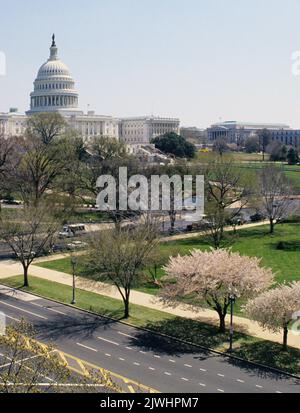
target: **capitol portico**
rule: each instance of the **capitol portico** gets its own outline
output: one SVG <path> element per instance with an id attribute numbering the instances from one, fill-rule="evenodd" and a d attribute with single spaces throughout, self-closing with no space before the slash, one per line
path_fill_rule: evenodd
<path id="1" fill-rule="evenodd" d="M 104 136 L 123 140 L 128 146 L 137 148 L 142 145 L 149 144 L 152 138 L 157 136 L 158 132 L 162 134 L 169 132 L 175 132 L 179 133 L 179 119 L 173 119 L 154 117 L 139 117 L 128 119 L 121 119 L 110 116 L 97 115 L 92 111 L 85 113 L 79 109 L 79 95 L 75 87 L 75 82 L 66 64 L 59 58 L 58 49 L 55 39 L 55 35 L 53 35 L 49 58 L 40 68 L 34 83 L 34 89 L 30 96 L 30 110 L 23 114 L 18 113 L 16 109 L 12 109 L 7 113 L 0 113 L 0 132 L 7 136 L 19 136 L 23 134 L 26 128 L 26 123 L 27 117 L 36 114 L 46 112 L 56 112 L 61 114 L 72 129 L 76 130 L 82 136 L 87 139 L 93 136 Z"/>

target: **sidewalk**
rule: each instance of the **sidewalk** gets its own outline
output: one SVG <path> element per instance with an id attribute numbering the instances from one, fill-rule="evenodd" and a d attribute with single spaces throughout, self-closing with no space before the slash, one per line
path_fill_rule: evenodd
<path id="1" fill-rule="evenodd" d="M 192 319 L 197 319 L 203 322 L 216 325 L 218 324 L 218 315 L 213 311 L 208 309 L 206 310 L 193 309 L 189 306 L 183 304 L 175 308 L 163 304 L 153 296 L 142 292 L 131 291 L 131 303 L 153 309 L 169 313 L 175 316 L 179 316 Z M 280 343 L 282 342 L 282 335 L 263 330 L 256 322 L 248 319 L 236 316 L 234 319 L 236 330 L 243 332 L 255 337 Z M 77 277 L 77 287 L 84 290 L 116 299 L 121 300 L 120 295 L 115 286 L 110 286 L 106 284 L 85 279 L 81 277 Z M 33 265 L 30 268 L 30 275 L 69 286 L 72 286 L 72 276 L 68 274 L 52 270 L 46 269 Z M 4 261 L 0 263 L 0 280 L 9 277 L 22 274 L 22 269 L 21 265 L 12 261 Z M 300 349 L 300 335 L 296 336 L 291 333 L 289 335 L 289 345 L 296 348 Z"/>

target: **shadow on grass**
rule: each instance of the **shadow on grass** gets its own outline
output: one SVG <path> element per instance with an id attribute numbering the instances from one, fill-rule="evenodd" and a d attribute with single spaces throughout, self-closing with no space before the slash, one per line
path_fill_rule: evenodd
<path id="1" fill-rule="evenodd" d="M 276 343 L 264 341 L 257 341 L 255 342 L 243 343 L 240 348 L 235 349 L 233 355 L 250 361 L 268 366 L 300 376 L 300 350 L 289 347 L 288 352 L 282 351 L 282 346 Z M 248 372 L 250 371 L 262 377 L 271 377 L 277 379 L 287 379 L 287 377 L 278 373 L 269 371 L 269 370 L 258 367 L 229 358 L 228 362 L 233 365 L 237 365 Z M 300 386 L 300 380 L 296 381 L 296 385 Z"/>
<path id="2" fill-rule="evenodd" d="M 192 343 L 213 349 L 218 348 L 228 341 L 228 333 L 224 334 L 220 334 L 217 327 L 194 320 L 180 318 L 180 316 L 172 319 L 153 323 L 149 323 L 144 327 L 148 330 L 160 333 Z M 147 350 L 155 351 L 159 351 L 169 355 L 188 353 L 199 353 L 199 347 L 196 347 L 182 343 L 172 341 L 167 338 L 158 336 L 154 341 L 152 332 L 143 331 L 139 331 L 135 337 L 134 344 Z M 236 339 L 245 338 L 246 336 L 241 333 L 236 333 Z"/>

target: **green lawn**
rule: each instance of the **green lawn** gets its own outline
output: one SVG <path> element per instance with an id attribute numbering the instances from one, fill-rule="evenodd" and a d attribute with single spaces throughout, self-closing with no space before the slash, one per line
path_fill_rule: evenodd
<path id="1" fill-rule="evenodd" d="M 264 226 L 239 230 L 234 236 L 234 241 L 232 244 L 232 250 L 237 251 L 245 255 L 256 256 L 262 259 L 262 265 L 272 268 L 276 276 L 276 282 L 300 280 L 300 223 L 292 223 L 288 224 L 281 224 L 276 227 L 275 231 L 275 235 L 271 236 L 268 232 L 268 227 Z M 161 244 L 160 248 L 171 255 L 177 253 L 186 254 L 194 248 L 209 249 L 209 243 L 202 237 L 184 240 L 180 240 Z M 69 257 L 68 258 L 37 264 L 42 267 L 68 273 L 71 273 L 71 265 Z M 295 250 L 277 250 L 277 244 L 281 241 L 291 243 Z M 155 293 L 158 288 L 148 283 L 139 288 L 150 293 Z M 84 269 L 79 264 L 78 271 L 79 275 L 84 273 Z M 163 275 L 162 270 L 159 275 Z"/>
<path id="2" fill-rule="evenodd" d="M 131 316 L 127 321 L 133 325 L 142 327 L 189 341 L 213 349 L 224 351 L 228 348 L 228 334 L 222 335 L 219 334 L 216 327 L 197 321 L 173 316 L 166 313 L 150 309 L 141 306 L 131 305 Z M 300 350 L 290 348 L 287 354 L 282 352 L 279 344 L 257 339 L 242 333 L 235 333 L 234 340 L 234 354 L 247 360 L 254 361 L 296 374 L 300 375 Z M 22 277 L 18 276 L 2 280 L 2 284 L 17 288 L 21 288 L 25 291 L 32 292 L 48 298 L 57 300 L 64 303 L 70 303 L 72 295 L 72 288 L 64 285 L 30 276 L 30 288 L 22 288 Z M 82 290 L 77 290 L 77 306 L 84 309 L 87 309 L 99 314 L 120 319 L 123 313 L 122 302 Z M 141 336 L 148 333 L 141 331 Z"/>

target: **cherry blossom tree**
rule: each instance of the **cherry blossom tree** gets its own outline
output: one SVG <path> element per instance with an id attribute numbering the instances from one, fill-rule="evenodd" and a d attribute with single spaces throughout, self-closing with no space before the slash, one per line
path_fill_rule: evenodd
<path id="1" fill-rule="evenodd" d="M 292 282 L 294 283 L 281 285 L 275 289 L 272 289 L 249 301 L 246 306 L 245 309 L 247 315 L 258 322 L 263 328 L 276 332 L 283 331 L 283 350 L 287 352 L 288 334 L 288 327 L 296 313 L 300 311 L 300 282 Z"/>
<path id="2" fill-rule="evenodd" d="M 201 306 L 204 300 L 208 305 L 218 313 L 220 321 L 219 329 L 223 334 L 225 331 L 225 320 L 230 302 L 230 298 L 233 294 L 236 298 L 249 298 L 253 297 L 270 286 L 274 279 L 271 269 L 267 269 L 260 266 L 260 260 L 257 258 L 252 258 L 235 253 L 230 250 L 224 249 L 205 251 L 195 250 L 191 251 L 189 255 L 183 256 L 172 257 L 169 262 L 164 268 L 167 274 L 166 283 L 161 296 L 162 300 L 175 305 L 179 303 L 178 299 L 189 296 L 194 296 Z"/>

